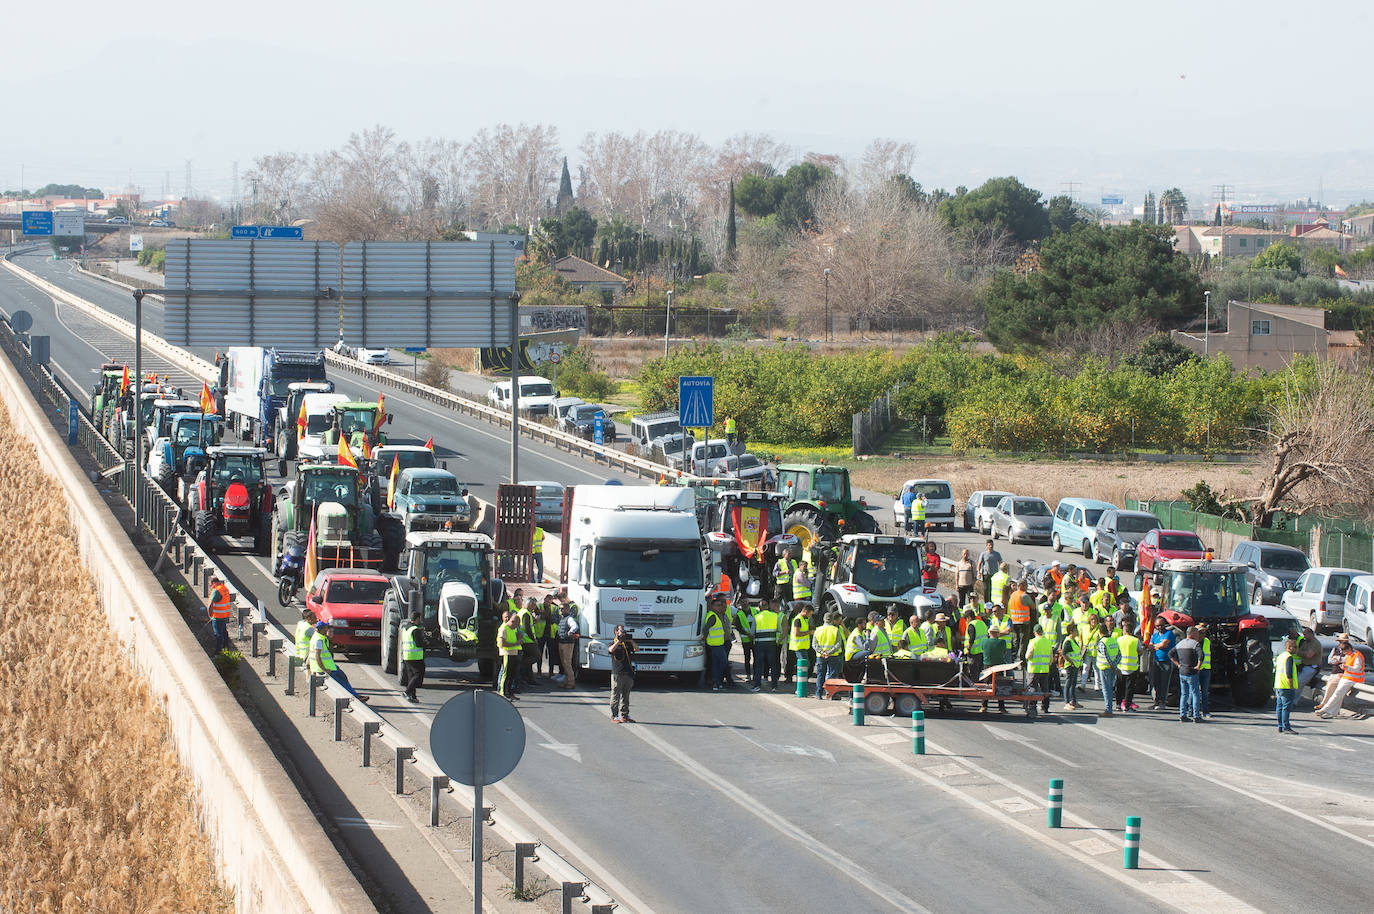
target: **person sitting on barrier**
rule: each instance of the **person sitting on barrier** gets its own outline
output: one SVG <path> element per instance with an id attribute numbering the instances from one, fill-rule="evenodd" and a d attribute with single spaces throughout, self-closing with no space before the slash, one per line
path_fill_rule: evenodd
<path id="1" fill-rule="evenodd" d="M 314 628 L 317 618 L 314 612 L 307 608 L 302 611 L 302 619 L 297 623 L 295 630 L 295 655 L 303 666 L 309 663 L 311 641 L 314 634 Z"/>
<path id="2" fill-rule="evenodd" d="M 330 636 L 330 626 L 323 621 L 317 621 L 314 626 L 315 631 L 310 644 L 310 670 L 312 674 L 319 673 L 326 674 L 352 696 L 365 704 L 369 702 L 369 698 L 357 692 L 344 672 L 338 668 L 333 658 Z"/>
<path id="3" fill-rule="evenodd" d="M 1328 697 L 1314 712 L 1317 716 L 1326 719 L 1339 716 L 1342 702 L 1356 684 L 1364 684 L 1364 655 L 1350 643 L 1349 635 L 1343 632 L 1338 637 L 1338 644 L 1336 650 L 1341 652 L 1340 662 L 1341 672 L 1339 679 L 1332 677 L 1336 684 Z"/>

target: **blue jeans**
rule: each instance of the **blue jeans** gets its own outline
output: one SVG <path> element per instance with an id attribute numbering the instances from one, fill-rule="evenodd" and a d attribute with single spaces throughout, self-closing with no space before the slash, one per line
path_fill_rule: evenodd
<path id="1" fill-rule="evenodd" d="M 723 687 L 727 658 L 727 648 L 723 645 L 708 645 L 710 678 L 713 688 Z"/>
<path id="2" fill-rule="evenodd" d="M 1113 669 L 1098 669 L 1097 671 L 1105 706 L 1106 711 L 1112 712 L 1114 704 L 1114 691 L 1117 675 L 1117 671 Z"/>
<path id="3" fill-rule="evenodd" d="M 815 697 L 824 698 L 823 686 L 826 681 L 832 678 L 842 678 L 843 656 L 838 654 L 828 658 L 818 656 L 816 662 L 816 684 Z"/>
<path id="4" fill-rule="evenodd" d="M 1066 666 L 1061 670 L 1063 699 L 1065 704 L 1076 704 L 1077 693 L 1078 667 L 1072 666 Z"/>
<path id="5" fill-rule="evenodd" d="M 1212 672 L 1209 668 L 1198 672 L 1200 711 L 1201 715 L 1207 715 L 1210 711 L 1210 684 Z"/>
<path id="6" fill-rule="evenodd" d="M 337 669 L 327 671 L 330 677 L 347 691 L 351 696 L 358 697 L 358 693 L 352 685 L 343 670 Z"/>
<path id="7" fill-rule="evenodd" d="M 1180 719 L 1201 718 L 1201 711 L 1198 673 L 1186 674 L 1180 674 L 1180 702 L 1179 711 Z"/>
<path id="8" fill-rule="evenodd" d="M 1280 732 L 1290 728 L 1290 716 L 1292 706 L 1297 702 L 1297 689 L 1275 689 L 1276 703 L 1277 725 Z"/>
<path id="9" fill-rule="evenodd" d="M 211 618 L 211 626 L 215 641 L 215 649 L 217 653 L 223 651 L 228 650 L 230 646 L 230 641 L 227 629 L 227 619 L 219 619 Z"/>
<path id="10" fill-rule="evenodd" d="M 772 686 L 776 686 L 780 673 L 778 665 L 779 661 L 776 642 L 762 641 L 756 641 L 754 645 L 754 671 L 753 684 L 755 688 L 761 688 L 765 679 L 769 680 Z"/>

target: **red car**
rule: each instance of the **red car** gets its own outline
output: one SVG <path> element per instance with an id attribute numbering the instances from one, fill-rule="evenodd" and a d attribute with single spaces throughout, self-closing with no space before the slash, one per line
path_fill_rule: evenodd
<path id="1" fill-rule="evenodd" d="M 336 649 L 356 650 L 371 650 L 380 648 L 382 605 L 390 583 L 388 578 L 378 573 L 353 569 L 329 569 L 319 573 L 306 598 L 306 606 L 316 614 L 318 620 L 331 625 L 331 638 Z"/>
<path id="2" fill-rule="evenodd" d="M 1153 529 L 1139 543 L 1137 549 L 1137 567 L 1139 571 L 1148 571 L 1157 567 L 1160 563 L 1174 559 L 1200 559 L 1204 557 L 1205 547 L 1196 534 L 1191 531 L 1163 529 Z"/>

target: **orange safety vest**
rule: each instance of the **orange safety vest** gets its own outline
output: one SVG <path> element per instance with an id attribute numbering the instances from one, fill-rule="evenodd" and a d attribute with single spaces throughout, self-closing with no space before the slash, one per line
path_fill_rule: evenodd
<path id="1" fill-rule="evenodd" d="M 1031 602 L 1027 596 L 1018 592 L 1013 594 L 1009 602 L 1008 610 L 1009 616 L 1013 624 L 1025 624 L 1030 622 L 1030 614 Z"/>
<path id="2" fill-rule="evenodd" d="M 221 583 L 213 587 L 208 611 L 211 618 L 227 620 L 231 617 L 231 596 L 227 586 Z"/>
<path id="3" fill-rule="evenodd" d="M 1347 652 L 1343 661 L 1344 669 L 1344 678 L 1354 683 L 1364 683 L 1364 657 L 1359 651 L 1352 650 Z"/>

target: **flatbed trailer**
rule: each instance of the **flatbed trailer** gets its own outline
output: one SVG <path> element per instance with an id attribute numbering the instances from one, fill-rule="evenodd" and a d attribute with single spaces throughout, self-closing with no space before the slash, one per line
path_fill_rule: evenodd
<path id="1" fill-rule="evenodd" d="M 822 687 L 830 700 L 852 699 L 854 684 L 863 684 L 865 714 L 894 714 L 910 717 L 916 710 L 954 710 L 956 703 L 1020 702 L 1027 717 L 1035 718 L 1047 696 L 1016 682 L 1014 678 L 999 675 L 1018 669 L 1018 664 L 1006 664 L 985 669 L 978 680 L 971 679 L 962 664 L 955 661 L 929 661 L 889 659 L 885 670 L 881 660 L 845 663 L 844 678 L 828 679 Z"/>

